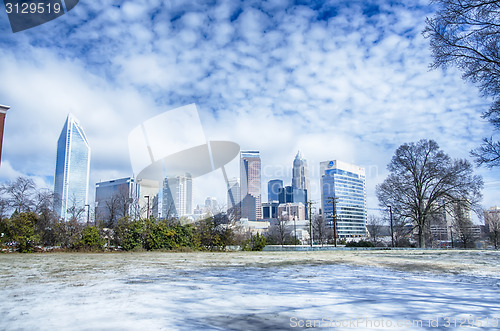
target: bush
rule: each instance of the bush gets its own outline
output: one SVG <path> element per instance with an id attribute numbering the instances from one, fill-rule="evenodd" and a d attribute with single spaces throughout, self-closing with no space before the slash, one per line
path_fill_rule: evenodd
<path id="1" fill-rule="evenodd" d="M 103 250 L 105 241 L 100 234 L 98 229 L 94 226 L 90 226 L 85 228 L 81 231 L 81 237 L 78 241 L 73 244 L 73 248 L 81 250 Z"/>
<path id="2" fill-rule="evenodd" d="M 363 240 L 359 240 L 361 241 L 351 241 L 346 243 L 346 247 L 374 247 L 374 244 L 371 242 Z"/>
<path id="3" fill-rule="evenodd" d="M 16 213 L 11 217 L 10 227 L 10 231 L 11 240 L 17 243 L 17 247 L 20 252 L 25 253 L 32 252 L 38 240 L 38 237 L 35 233 L 35 226 L 37 219 L 37 215 L 33 213 Z"/>
<path id="4" fill-rule="evenodd" d="M 264 235 L 260 235 L 258 232 L 255 236 L 253 235 L 247 240 L 243 243 L 243 245 L 242 249 L 245 251 L 262 251 L 262 250 L 266 245 L 266 239 Z"/>

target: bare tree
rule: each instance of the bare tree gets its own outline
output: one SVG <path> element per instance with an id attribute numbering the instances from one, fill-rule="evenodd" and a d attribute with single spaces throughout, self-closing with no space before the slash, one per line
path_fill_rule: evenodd
<path id="1" fill-rule="evenodd" d="M 470 217 L 470 210 L 466 201 L 461 200 L 452 202 L 452 208 L 450 208 L 450 213 L 453 218 L 453 228 L 455 229 L 454 233 L 459 239 L 462 243 L 464 248 L 471 247 L 474 242 L 477 238 L 476 234 L 474 232 L 474 225 Z"/>
<path id="2" fill-rule="evenodd" d="M 421 140 L 416 143 L 406 143 L 399 147 L 388 166 L 390 173 L 383 183 L 377 185 L 376 192 L 381 208 L 391 204 L 393 211 L 393 215 L 397 218 L 403 220 L 411 220 L 417 232 L 420 247 L 425 247 L 425 236 L 428 231 L 429 221 L 432 215 L 444 208 L 441 201 L 446 198 L 451 200 L 466 199 L 474 208 L 479 205 L 483 184 L 482 177 L 473 174 L 473 168 L 471 163 L 463 159 L 452 159 L 440 149 L 437 143 L 432 140 Z"/>
<path id="3" fill-rule="evenodd" d="M 72 221 L 76 221 L 77 222 L 82 220 L 85 212 L 85 208 L 84 203 L 77 198 L 75 194 L 73 194 L 70 198 L 71 203 L 67 210 L 67 214 L 68 213 L 70 217 L 68 218 Z"/>
<path id="4" fill-rule="evenodd" d="M 327 238 L 327 229 L 324 217 L 321 215 L 315 215 L 312 220 L 313 224 L 313 232 L 314 240 L 319 243 L 323 246 Z"/>
<path id="5" fill-rule="evenodd" d="M 270 235 L 276 238 L 277 242 L 282 246 L 284 245 L 288 234 L 289 234 L 289 227 L 288 225 L 289 219 L 288 215 L 284 214 L 280 215 L 278 215 L 277 219 L 274 220 L 273 223 L 270 228 Z"/>
<path id="6" fill-rule="evenodd" d="M 373 243 L 375 246 L 377 244 L 380 236 L 381 236 L 384 224 L 385 223 L 383 219 L 374 215 L 369 215 L 368 218 L 367 224 L 367 228 Z"/>
<path id="7" fill-rule="evenodd" d="M 433 0 L 432 2 L 438 5 L 438 10 L 434 17 L 426 19 L 426 27 L 423 32 L 424 36 L 430 39 L 430 45 L 434 59 L 431 67 L 436 68 L 441 67 L 445 68 L 451 65 L 458 67 L 463 72 L 463 78 L 478 85 L 484 96 L 493 97 L 493 102 L 489 110 L 483 113 L 483 117 L 491 122 L 496 130 L 500 129 L 500 3 L 496 0 Z M 495 141 L 491 138 L 485 138 L 482 145 L 471 152 L 477 163 L 491 167 L 500 165 L 500 142 Z"/>
<path id="8" fill-rule="evenodd" d="M 7 184 L 2 185 L 2 190 L 7 196 L 7 200 L 11 208 L 17 210 L 19 213 L 32 211 L 34 208 L 34 204 L 33 199 L 36 192 L 36 186 L 34 182 L 31 178 L 22 177 L 18 177 L 15 181 L 6 183 Z"/>
<path id="9" fill-rule="evenodd" d="M 484 214 L 485 220 L 485 224 L 488 228 L 490 236 L 490 240 L 491 240 L 493 244 L 495 249 L 498 249 L 498 247 L 500 239 L 500 213 L 491 213 L 487 212 Z"/>

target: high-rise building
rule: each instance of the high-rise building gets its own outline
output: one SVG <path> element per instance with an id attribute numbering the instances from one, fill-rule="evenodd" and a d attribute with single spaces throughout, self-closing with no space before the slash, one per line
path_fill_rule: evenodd
<path id="1" fill-rule="evenodd" d="M 163 183 L 162 212 L 162 218 L 179 217 L 193 214 L 192 182 L 192 178 L 191 175 L 187 173 L 186 175 L 166 178 Z"/>
<path id="2" fill-rule="evenodd" d="M 240 156 L 240 172 L 241 188 L 240 192 L 241 200 L 241 218 L 246 218 L 251 221 L 262 219 L 261 190 L 261 160 L 259 151 L 241 151 Z"/>
<path id="3" fill-rule="evenodd" d="M 227 203 L 228 209 L 228 210 L 236 207 L 239 206 L 240 202 L 240 179 L 238 178 L 233 178 L 228 181 Z"/>
<path id="4" fill-rule="evenodd" d="M 209 211 L 214 214 L 217 211 L 218 207 L 217 199 L 214 197 L 207 197 L 205 200 L 205 208 Z"/>
<path id="5" fill-rule="evenodd" d="M 329 226 L 333 227 L 333 213 L 335 213 L 337 234 L 339 238 L 356 237 L 362 237 L 366 235 L 366 222 L 367 218 L 366 205 L 366 196 L 365 169 L 342 161 L 333 160 L 320 163 L 321 184 L 321 207 L 325 218 Z M 332 198 L 335 198 L 335 212 L 333 209 Z"/>
<path id="6" fill-rule="evenodd" d="M 280 203 L 277 209 L 277 213 L 280 217 L 284 217 L 286 219 L 290 221 L 297 220 L 305 220 L 305 207 L 303 204 L 299 202 L 300 203 Z"/>
<path id="7" fill-rule="evenodd" d="M 286 187 L 280 189 L 279 192 L 278 196 L 278 200 L 280 204 L 287 203 L 301 203 L 305 206 L 307 206 L 307 190 L 304 189 L 294 188 L 291 186 L 284 186 Z M 306 209 L 306 219 L 308 219 L 307 208 Z"/>
<path id="8" fill-rule="evenodd" d="M 139 206 L 139 213 L 141 218 L 160 217 L 159 212 L 159 197 L 160 189 L 159 182 L 155 180 L 143 179 L 136 179 L 136 182 Z"/>
<path id="9" fill-rule="evenodd" d="M 0 105 L 0 161 L 1 163 L 2 144 L 3 140 L 4 126 L 5 118 L 7 111 L 11 108 L 8 106 Z"/>
<path id="10" fill-rule="evenodd" d="M 84 211 L 88 201 L 88 193 L 90 162 L 90 147 L 84 132 L 77 119 L 71 114 L 69 114 L 61 132 L 57 145 L 57 149 L 54 192 L 55 193 L 54 204 L 58 216 L 65 220 L 72 217 L 76 218 L 79 220 L 85 220 L 84 215 Z"/>
<path id="11" fill-rule="evenodd" d="M 292 185 L 293 189 L 299 189 L 306 190 L 310 194 L 310 186 L 309 173 L 308 169 L 307 162 L 303 157 L 301 152 L 299 150 L 293 162 Z"/>
<path id="12" fill-rule="evenodd" d="M 268 183 L 268 202 L 270 203 L 274 201 L 279 201 L 279 197 L 280 191 L 283 187 L 283 181 L 278 179 L 273 179 L 275 180 L 270 180 Z"/>
<path id="13" fill-rule="evenodd" d="M 274 201 L 272 202 L 262 203 L 263 217 L 263 219 L 277 218 L 278 216 L 278 209 L 279 203 L 278 201 Z"/>
<path id="14" fill-rule="evenodd" d="M 96 183 L 95 206 L 95 216 L 96 220 L 111 223 L 116 223 L 118 219 L 127 216 L 134 216 L 134 209 L 135 205 L 138 201 L 138 191 L 133 178 L 128 177 L 114 180 L 103 181 Z"/>

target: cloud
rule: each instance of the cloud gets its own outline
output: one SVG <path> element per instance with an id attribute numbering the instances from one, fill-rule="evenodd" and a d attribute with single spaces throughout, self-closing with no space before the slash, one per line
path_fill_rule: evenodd
<path id="1" fill-rule="evenodd" d="M 375 205 L 374 186 L 383 179 L 385 166 L 399 144 L 425 138 L 435 139 L 450 156 L 468 157 L 468 151 L 492 130 L 478 115 L 487 108 L 487 101 L 480 99 L 476 88 L 463 82 L 457 70 L 429 71 L 430 55 L 427 41 L 421 35 L 425 18 L 432 13 L 426 1 L 414 1 L 406 4 L 389 1 L 324 1 L 299 5 L 286 1 L 265 3 L 258 1 L 217 1 L 211 4 L 180 1 L 118 2 L 112 5 L 101 3 L 82 3 L 62 18 L 19 34 L 13 34 L 4 29 L 0 38 L 0 102 L 13 107 L 7 118 L 4 157 L 18 173 L 32 173 L 45 178 L 53 175 L 56 141 L 67 113 L 71 111 L 80 119 L 92 146 L 92 182 L 131 175 L 126 141 L 129 131 L 144 120 L 169 109 L 196 102 L 209 137 L 237 142 L 244 148 L 262 150 L 263 163 L 274 169 L 290 167 L 298 148 L 309 160 L 310 168 L 318 167 L 320 161 L 337 158 L 379 170 L 369 180 L 369 205 Z M 225 200 L 223 189 L 216 195 Z M 231 168 L 238 175 L 238 163 Z"/>

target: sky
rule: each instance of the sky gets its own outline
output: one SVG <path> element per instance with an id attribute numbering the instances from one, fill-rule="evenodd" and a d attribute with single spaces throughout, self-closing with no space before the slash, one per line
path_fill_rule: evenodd
<path id="1" fill-rule="evenodd" d="M 378 211 L 375 188 L 388 174 L 386 167 L 398 146 L 423 139 L 434 139 L 450 157 L 471 159 L 468 152 L 493 133 L 491 125 L 480 116 L 488 107 L 490 100 L 482 98 L 475 86 L 462 80 L 460 72 L 453 68 L 430 70 L 431 56 L 428 40 L 421 35 L 427 18 L 436 10 L 426 1 L 355 0 L 351 1 L 170 1 L 151 0 L 147 1 L 82 1 L 68 13 L 48 23 L 17 33 L 12 33 L 5 10 L 0 10 L 0 104 L 11 106 L 6 119 L 0 181 L 12 180 L 19 176 L 30 176 L 41 186 L 53 187 L 57 140 L 69 112 L 78 117 L 92 148 L 90 190 L 92 198 L 96 182 L 133 176 L 128 146 L 128 135 L 139 124 L 166 111 L 192 103 L 196 104 L 206 139 L 229 141 L 239 144 L 241 150 L 258 150 L 262 154 L 262 202 L 267 201 L 267 180 L 277 178 L 290 185 L 292 161 L 300 149 L 309 164 L 313 200 L 319 201 L 319 162 L 336 159 L 362 166 L 366 171 L 368 214 Z M 225 185 L 220 170 L 194 180 L 195 204 L 202 204 L 206 196 L 214 196 L 225 205 Z M 483 206 L 499 205 L 500 169 L 478 168 L 485 182 Z M 239 163 L 237 158 L 225 166 L 229 177 L 239 177 Z"/>

